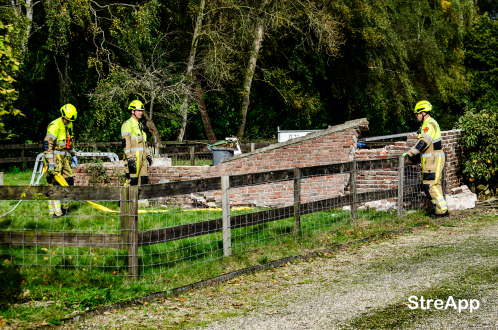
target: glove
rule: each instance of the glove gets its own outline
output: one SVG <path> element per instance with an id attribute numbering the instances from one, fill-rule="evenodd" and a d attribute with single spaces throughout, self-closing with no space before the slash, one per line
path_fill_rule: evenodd
<path id="1" fill-rule="evenodd" d="M 129 158 L 128 160 L 127 158 L 129 173 L 132 174 L 136 174 L 137 169 L 136 166 L 136 162 L 134 158 Z"/>
<path id="2" fill-rule="evenodd" d="M 78 166 L 78 160 L 76 156 L 72 156 L 73 163 L 72 161 L 71 167 L 75 167 Z"/>
<path id="3" fill-rule="evenodd" d="M 152 158 L 149 154 L 149 156 L 147 156 L 147 160 L 149 167 L 152 166 L 153 162 Z"/>
<path id="4" fill-rule="evenodd" d="M 47 171 L 49 174 L 53 174 L 55 170 L 55 164 L 53 163 L 49 163 L 49 166 Z"/>
<path id="5" fill-rule="evenodd" d="M 401 155 L 404 157 L 408 156 L 408 153 L 406 152 Z"/>

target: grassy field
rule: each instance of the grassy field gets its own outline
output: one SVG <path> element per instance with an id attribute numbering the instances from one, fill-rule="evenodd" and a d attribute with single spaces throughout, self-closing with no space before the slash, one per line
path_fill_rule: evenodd
<path id="1" fill-rule="evenodd" d="M 349 211 L 334 209 L 301 216 L 301 231 L 298 237 L 293 235 L 293 217 L 267 223 L 232 230 L 232 257 L 223 257 L 222 233 L 220 232 L 139 248 L 140 283 L 128 284 L 126 278 L 128 262 L 127 251 L 116 249 L 52 247 L 26 247 L 0 246 L 0 262 L 3 266 L 18 265 L 22 283 L 23 296 L 18 303 L 0 312 L 4 318 L 17 318 L 24 322 L 37 322 L 55 320 L 76 312 L 141 296 L 152 292 L 163 291 L 217 276 L 227 272 L 252 266 L 357 239 L 381 234 L 389 230 L 426 223 L 427 219 L 420 213 L 413 213 L 399 220 L 394 212 L 378 212 L 374 210 L 360 210 L 357 227 L 350 227 Z M 0 230 L 93 232 L 118 234 L 120 227 L 119 213 L 103 213 L 81 202 L 70 203 L 71 216 L 60 218 L 49 218 L 46 200 L 23 202 L 10 214 L 0 219 Z M 139 216 L 139 230 L 154 229 L 221 218 L 221 211 L 194 211 L 171 207 L 165 208 L 149 202 L 151 206 L 139 208 L 152 211 L 163 210 L 163 213 L 150 213 Z M 29 183 L 30 172 L 5 173 L 4 183 L 18 185 Z M 0 201 L 0 215 L 12 209 L 18 203 L 14 201 Z M 119 202 L 104 202 L 103 205 L 113 210 L 119 210 Z M 254 210 L 232 211 L 232 214 L 258 211 Z"/>

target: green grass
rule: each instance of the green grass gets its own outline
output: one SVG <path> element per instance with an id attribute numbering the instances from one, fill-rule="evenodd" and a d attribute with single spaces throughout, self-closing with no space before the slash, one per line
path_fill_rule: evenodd
<path id="1" fill-rule="evenodd" d="M 31 178 L 32 172 L 31 170 L 29 171 L 20 171 L 16 173 L 8 172 L 4 172 L 3 177 L 5 187 L 6 186 L 14 186 L 29 185 Z M 40 185 L 47 185 L 45 177 L 40 180 Z"/>
<path id="2" fill-rule="evenodd" d="M 0 314 L 8 318 L 18 315 L 21 320 L 29 322 L 63 317 L 75 311 L 142 296 L 148 293 L 171 289 L 223 274 L 223 273 L 256 265 L 289 256 L 298 255 L 317 248 L 321 248 L 375 234 L 380 235 L 395 225 L 405 225 L 410 222 L 409 216 L 401 221 L 393 218 L 394 214 L 372 211 L 360 213 L 359 226 L 355 228 L 349 227 L 349 211 L 331 210 L 302 216 L 301 236 L 296 238 L 292 233 L 293 218 L 232 230 L 232 249 L 234 256 L 223 258 L 222 233 L 215 233 L 139 248 L 140 278 L 145 281 L 137 284 L 126 284 L 127 262 L 127 252 L 123 250 L 109 249 L 30 247 L 19 247 L 1 246 L 0 260 L 10 260 L 15 264 L 25 264 L 20 269 L 24 277 L 23 290 L 29 290 L 30 294 L 23 301 L 54 301 L 57 303 L 35 308 L 29 304 L 16 305 Z M 104 215 L 84 204 L 71 203 L 74 216 L 57 219 L 47 218 L 45 214 L 45 201 L 33 202 L 32 208 L 25 206 L 18 213 L 1 221 L 0 226 L 3 230 L 9 229 L 58 230 L 110 232 L 119 233 L 119 215 Z M 147 229 L 208 220 L 222 217 L 220 211 L 205 211 L 183 212 L 177 209 L 170 209 L 171 213 L 141 216 L 139 222 Z M 22 213 L 27 211 L 38 214 L 27 221 Z M 105 206 L 118 210 L 117 202 L 108 202 Z M 1 211 L 7 208 L 4 204 L 9 202 L 0 202 Z M 392 220 L 386 222 L 387 216 Z"/>
<path id="3" fill-rule="evenodd" d="M 173 156 L 171 157 L 172 161 L 172 166 L 190 166 L 191 162 L 190 163 L 190 159 L 184 159 Z M 195 166 L 199 166 L 212 165 L 213 163 L 212 158 L 208 159 L 195 157 Z"/>
<path id="4" fill-rule="evenodd" d="M 349 211 L 335 209 L 301 216 L 301 234 L 296 238 L 293 233 L 294 221 L 292 217 L 262 224 L 231 230 L 233 257 L 223 258 L 222 232 L 218 232 L 139 248 L 140 282 L 136 284 L 127 284 L 128 259 L 126 250 L 93 248 L 0 246 L 0 263 L 10 262 L 20 266 L 24 292 L 30 292 L 19 303 L 0 313 L 4 318 L 16 318 L 25 322 L 57 319 L 79 311 L 142 296 L 152 292 L 163 291 L 204 280 L 232 271 L 303 253 L 308 251 L 375 235 L 380 235 L 394 229 L 412 226 L 425 220 L 421 212 L 408 215 L 402 219 L 398 219 L 395 212 L 378 212 L 374 210 L 359 210 L 358 226 L 350 227 Z M 81 202 L 69 203 L 72 216 L 54 219 L 48 216 L 47 201 L 23 201 L 14 212 L 0 219 L 0 230 L 22 230 L 27 233 L 48 231 L 90 232 L 120 234 L 120 215 L 100 212 Z M 221 211 L 190 211 L 172 207 L 162 208 L 152 203 L 150 207 L 140 206 L 141 209 L 155 210 L 162 209 L 164 213 L 151 213 L 139 216 L 139 231 L 148 230 L 221 218 Z M 8 180 L 16 185 L 29 183 L 30 172 L 7 174 Z M 0 201 L 0 215 L 12 209 L 17 201 Z M 119 202 L 98 202 L 111 209 L 119 210 Z M 261 209 L 232 211 L 232 214 L 251 213 Z M 38 300 L 38 305 L 27 303 Z"/>

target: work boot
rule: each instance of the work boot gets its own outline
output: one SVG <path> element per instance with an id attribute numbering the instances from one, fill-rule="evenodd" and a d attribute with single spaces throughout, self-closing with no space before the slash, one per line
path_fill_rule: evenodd
<path id="1" fill-rule="evenodd" d="M 50 216 L 54 218 L 58 218 L 64 216 L 64 214 L 59 215 L 55 214 L 51 214 Z"/>
<path id="2" fill-rule="evenodd" d="M 432 218 L 438 219 L 440 218 L 449 217 L 449 213 L 448 211 L 444 212 L 446 213 L 440 214 L 435 213 L 435 214 L 430 217 Z"/>
<path id="3" fill-rule="evenodd" d="M 67 216 L 71 215 L 71 211 L 70 213 L 69 209 L 62 209 L 62 216 Z"/>

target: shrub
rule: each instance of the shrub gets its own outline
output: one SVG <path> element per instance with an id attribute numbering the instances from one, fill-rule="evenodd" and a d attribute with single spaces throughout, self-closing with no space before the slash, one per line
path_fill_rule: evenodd
<path id="1" fill-rule="evenodd" d="M 457 126 L 465 132 L 462 136 L 462 143 L 466 150 L 467 155 L 463 160 L 463 172 L 470 182 L 478 186 L 486 195 L 491 193 L 492 189 L 496 190 L 498 182 L 496 173 L 498 172 L 498 112 L 488 109 L 477 111 L 474 109 L 467 111 L 459 120 Z"/>

